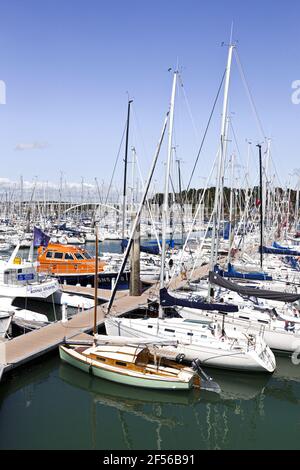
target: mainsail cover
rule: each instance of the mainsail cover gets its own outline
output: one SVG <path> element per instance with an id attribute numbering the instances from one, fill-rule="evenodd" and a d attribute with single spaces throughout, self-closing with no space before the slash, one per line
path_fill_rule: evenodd
<path id="1" fill-rule="evenodd" d="M 247 296 L 279 301 L 291 303 L 300 300 L 300 294 L 296 294 L 257 288 L 255 287 L 242 286 L 231 281 L 227 280 L 215 273 L 211 271 L 209 273 L 209 280 L 210 282 L 226 289 L 234 291 L 239 293 L 239 294 Z"/>
<path id="2" fill-rule="evenodd" d="M 272 277 L 267 274 L 268 273 L 262 272 L 256 272 L 244 273 L 236 271 L 234 267 L 229 262 L 228 265 L 228 270 L 226 271 L 222 270 L 217 264 L 214 268 L 215 272 L 223 277 L 239 278 L 253 280 L 272 280 Z"/>
<path id="3" fill-rule="evenodd" d="M 157 244 L 155 245 L 145 245 L 141 244 L 140 247 L 140 251 L 150 254 L 155 255 L 159 255 L 160 252 Z M 126 248 L 128 244 L 128 240 L 124 239 L 121 243 L 122 248 Z"/>
<path id="4" fill-rule="evenodd" d="M 287 255 L 300 256 L 300 252 L 298 251 L 286 248 L 279 248 L 262 246 L 262 250 L 260 246 L 258 251 L 266 254 L 270 254 Z"/>
<path id="5" fill-rule="evenodd" d="M 201 302 L 194 300 L 190 300 L 182 298 L 171 296 L 168 292 L 166 288 L 160 289 L 160 302 L 162 307 L 169 307 L 178 306 L 192 308 L 194 309 L 227 312 L 238 312 L 238 307 L 234 305 L 230 304 L 218 304 Z"/>

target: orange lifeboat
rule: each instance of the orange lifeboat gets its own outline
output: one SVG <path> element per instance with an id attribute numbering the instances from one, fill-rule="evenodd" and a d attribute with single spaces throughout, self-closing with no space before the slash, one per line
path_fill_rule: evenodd
<path id="1" fill-rule="evenodd" d="M 46 247 L 40 246 L 38 249 L 37 261 L 39 262 L 38 271 L 43 273 L 47 273 L 63 279 L 66 278 L 93 278 L 95 271 L 95 258 L 90 255 L 87 250 L 71 245 L 66 245 L 55 243 L 51 243 Z M 103 273 L 104 269 L 105 263 L 99 260 L 98 267 L 98 274 Z"/>

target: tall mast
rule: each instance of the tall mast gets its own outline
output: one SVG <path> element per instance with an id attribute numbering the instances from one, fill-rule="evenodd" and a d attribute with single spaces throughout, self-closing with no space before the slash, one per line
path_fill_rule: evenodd
<path id="1" fill-rule="evenodd" d="M 178 183 L 179 199 L 180 209 L 181 225 L 181 229 L 182 245 L 183 247 L 184 241 L 184 222 L 183 218 L 184 214 L 184 209 L 182 197 L 181 175 L 180 160 L 180 159 L 177 159 L 176 161 L 178 165 Z"/>
<path id="2" fill-rule="evenodd" d="M 263 263 L 263 213 L 263 199 L 262 201 L 263 196 L 262 175 L 262 158 L 261 147 L 262 147 L 259 143 L 257 146 L 259 150 L 259 163 L 260 183 L 260 265 L 262 269 Z"/>
<path id="3" fill-rule="evenodd" d="M 168 152 L 166 168 L 165 177 L 164 199 L 162 211 L 162 234 L 161 259 L 160 282 L 160 289 L 164 288 L 165 267 L 166 249 L 166 236 L 168 213 L 169 191 L 170 168 L 172 155 L 172 140 L 173 134 L 174 114 L 175 96 L 176 92 L 177 74 L 177 69 L 174 73 L 173 78 L 172 92 L 171 96 L 169 121 L 168 136 Z M 160 304 L 159 309 L 159 318 L 163 318 L 163 310 Z"/>
<path id="4" fill-rule="evenodd" d="M 93 329 L 94 341 L 96 341 L 95 336 L 97 332 L 97 316 L 98 296 L 98 246 L 99 248 L 98 239 L 98 228 L 99 227 L 95 226 L 95 265 L 94 286 L 94 324 Z"/>
<path id="5" fill-rule="evenodd" d="M 296 189 L 296 195 L 295 212 L 295 222 L 294 220 L 295 226 L 295 232 L 297 232 L 298 223 L 299 205 L 299 185 L 300 179 L 298 174 L 298 179 Z"/>
<path id="6" fill-rule="evenodd" d="M 20 179 L 20 214 L 21 220 L 22 222 L 23 210 L 23 177 L 21 174 Z"/>
<path id="7" fill-rule="evenodd" d="M 231 179 L 230 198 L 229 219 L 229 235 L 228 239 L 229 245 L 228 256 L 227 261 L 228 265 L 230 263 L 231 255 L 230 256 L 231 252 L 233 238 L 232 233 L 233 235 L 233 203 L 234 183 L 234 162 L 235 156 L 236 155 L 232 154 L 231 159 Z M 235 212 L 235 216 L 236 218 L 236 214 Z"/>
<path id="8" fill-rule="evenodd" d="M 221 126 L 220 147 L 218 164 L 215 196 L 213 222 L 212 246 L 211 249 L 211 268 L 212 270 L 217 260 L 219 229 L 219 223 L 221 211 L 222 190 L 223 192 L 222 184 L 226 151 L 228 121 L 227 117 L 228 109 L 228 99 L 230 79 L 232 59 L 234 45 L 230 44 L 229 46 L 226 70 L 225 79 L 224 90 L 223 105 Z"/>
<path id="9" fill-rule="evenodd" d="M 165 118 L 162 131 L 158 145 L 155 154 L 147 181 L 144 188 L 144 192 L 139 204 L 139 206 L 135 220 L 135 221 L 131 229 L 131 232 L 128 244 L 125 251 L 122 263 L 113 288 L 111 294 L 107 309 L 107 314 L 109 314 L 111 307 L 113 303 L 116 292 L 118 285 L 119 280 L 122 274 L 128 258 L 129 254 L 133 241 L 133 237 L 140 219 L 142 211 L 144 206 L 153 175 L 162 144 L 166 129 L 169 116 L 169 111 Z"/>
<path id="10" fill-rule="evenodd" d="M 128 103 L 127 115 L 126 136 L 125 150 L 124 167 L 124 171 L 123 192 L 123 209 L 122 230 L 122 240 L 126 239 L 125 238 L 125 231 L 126 209 L 126 195 L 127 177 L 127 173 L 128 151 L 128 146 L 129 130 L 130 108 L 131 104 L 133 100 L 129 100 Z"/>

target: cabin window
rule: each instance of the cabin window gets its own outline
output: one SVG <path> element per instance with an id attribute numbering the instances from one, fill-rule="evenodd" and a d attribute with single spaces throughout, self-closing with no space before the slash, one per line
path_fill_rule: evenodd
<path id="1" fill-rule="evenodd" d="M 187 335 L 192 336 L 193 336 L 193 333 L 189 332 L 188 331 Z"/>
<path id="2" fill-rule="evenodd" d="M 92 256 L 87 252 L 84 253 L 86 259 L 92 259 Z"/>
<path id="3" fill-rule="evenodd" d="M 54 253 L 54 258 L 57 259 L 62 259 L 63 257 L 63 253 L 57 252 Z"/>
<path id="4" fill-rule="evenodd" d="M 128 365 L 125 363 L 120 361 L 116 361 L 115 364 L 118 365 L 126 367 Z"/>
<path id="5" fill-rule="evenodd" d="M 98 358 L 99 360 L 103 362 L 107 361 L 106 360 L 105 358 L 99 357 Z"/>
<path id="6" fill-rule="evenodd" d="M 270 323 L 267 321 L 258 319 L 258 322 L 265 324 L 266 324 Z"/>
<path id="7" fill-rule="evenodd" d="M 84 257 L 83 255 L 79 253 L 75 253 L 75 256 L 77 260 L 81 260 L 85 258 Z"/>
<path id="8" fill-rule="evenodd" d="M 148 325 L 148 328 L 153 328 L 153 325 Z"/>
<path id="9" fill-rule="evenodd" d="M 243 316 L 240 315 L 239 318 L 249 320 L 249 317 Z"/>
<path id="10" fill-rule="evenodd" d="M 65 254 L 65 259 L 68 260 L 73 260 L 74 258 L 72 254 L 68 253 Z"/>
<path id="11" fill-rule="evenodd" d="M 201 338 L 207 338 L 207 336 L 205 335 L 201 335 Z"/>
<path id="12" fill-rule="evenodd" d="M 175 333 L 175 330 L 171 329 L 165 328 L 165 331 Z"/>
<path id="13" fill-rule="evenodd" d="M 46 258 L 52 258 L 53 256 L 53 252 L 49 251 L 48 253 L 47 251 Z"/>

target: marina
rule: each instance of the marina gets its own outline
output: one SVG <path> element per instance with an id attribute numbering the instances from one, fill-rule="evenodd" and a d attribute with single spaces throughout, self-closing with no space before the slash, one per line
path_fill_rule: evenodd
<path id="1" fill-rule="evenodd" d="M 271 87 L 278 98 L 275 106 L 267 88 L 277 56 L 265 36 L 265 25 L 258 14 L 267 7 L 253 0 L 250 12 L 234 0 L 226 7 L 218 0 L 202 8 L 193 0 L 187 8 L 174 1 L 174 12 L 161 3 L 158 16 L 153 5 L 133 3 L 125 6 L 118 0 L 118 18 L 110 5 L 91 1 L 88 9 L 78 0 L 64 0 L 57 10 L 46 0 L 43 9 L 30 0 L 27 8 L 5 5 L 2 40 L 6 47 L 0 62 L 11 83 L 0 80 L 0 146 L 3 162 L 0 178 L 0 450 L 103 450 L 110 464 L 119 461 L 113 452 L 158 451 L 167 451 L 181 459 L 185 450 L 193 461 L 204 450 L 299 450 L 300 358 L 300 170 L 296 167 L 298 145 L 294 111 L 287 107 L 281 87 L 293 69 L 288 53 Z M 282 38 L 286 48 L 296 42 L 289 24 L 297 25 L 283 8 L 272 3 L 272 14 L 284 23 L 290 39 Z M 297 104 L 297 80 L 292 83 L 291 107 Z M 236 25 L 228 16 L 237 10 L 240 22 Z M 266 29 L 277 38 L 273 22 Z M 23 30 L 12 26 L 21 19 Z"/>

